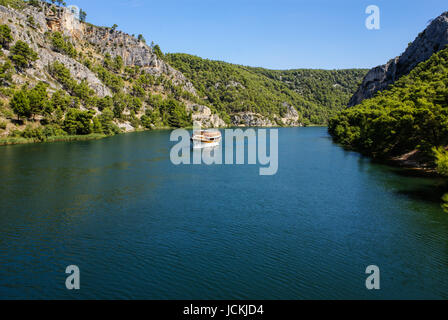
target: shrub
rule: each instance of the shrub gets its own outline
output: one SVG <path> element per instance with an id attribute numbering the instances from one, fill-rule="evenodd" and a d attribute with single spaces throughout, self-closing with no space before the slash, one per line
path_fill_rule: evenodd
<path id="1" fill-rule="evenodd" d="M 64 131 L 65 131 L 71 135 L 85 135 L 89 134 L 93 132 L 93 128 L 92 123 L 93 113 L 90 111 L 83 111 L 76 109 L 70 108 L 66 115 L 63 123 L 63 127 Z"/>
<path id="2" fill-rule="evenodd" d="M 30 102 L 25 90 L 23 89 L 14 94 L 14 95 L 10 102 L 10 106 L 18 117 L 19 120 L 20 118 L 21 117 L 30 117 L 31 113 Z"/>
<path id="3" fill-rule="evenodd" d="M 50 37 L 53 48 L 54 51 L 68 55 L 68 56 L 73 58 L 77 56 L 77 52 L 72 43 L 59 32 L 53 32 Z"/>
<path id="4" fill-rule="evenodd" d="M 11 41 L 12 43 L 13 39 L 13 38 L 11 34 L 11 30 L 9 26 L 7 25 L 0 25 L 0 48 L 5 47 L 3 48 L 8 48 Z"/>
<path id="5" fill-rule="evenodd" d="M 19 70 L 22 70 L 30 66 L 32 62 L 37 61 L 38 57 L 37 53 L 30 48 L 28 44 L 20 40 L 18 41 L 17 41 L 15 45 L 11 47 L 11 53 L 12 55 L 11 59 L 16 66 Z"/>

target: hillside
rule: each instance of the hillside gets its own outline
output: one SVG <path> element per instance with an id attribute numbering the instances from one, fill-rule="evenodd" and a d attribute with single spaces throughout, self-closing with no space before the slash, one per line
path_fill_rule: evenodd
<path id="1" fill-rule="evenodd" d="M 116 25 L 109 27 L 99 27 L 85 22 L 86 13 L 82 11 L 81 20 L 67 8 L 55 5 L 57 1 L 21 0 L 0 0 L 0 144 L 28 142 L 80 139 L 110 135 L 122 132 L 160 128 L 190 127 L 196 121 L 205 127 L 248 126 L 298 126 L 312 124 L 326 124 L 330 116 L 349 100 L 365 70 L 324 71 L 320 70 L 276 71 L 240 66 L 222 62 L 207 60 L 184 54 L 163 54 L 159 46 L 153 43 L 148 45 L 142 35 L 134 36 L 118 30 Z"/>
<path id="2" fill-rule="evenodd" d="M 161 59 L 160 50 L 157 45 L 148 46 L 142 36 L 134 37 L 114 28 L 97 27 L 79 20 L 66 8 L 40 1 L 0 0 L 0 137 L 4 143 L 14 143 L 26 140 L 40 141 L 55 140 L 70 140 L 71 136 L 104 135 L 154 128 L 191 126 L 195 113 L 192 109 L 197 107 L 206 112 L 208 107 L 202 106 L 193 86 L 184 76 Z M 226 125 L 219 117 L 211 115 L 203 121 L 210 126 Z"/>
<path id="3" fill-rule="evenodd" d="M 302 122 L 306 124 L 326 124 L 329 118 L 346 105 L 360 83 L 367 70 L 340 70 L 336 71 L 318 70 L 301 70 L 279 71 L 236 65 L 219 61 L 213 61 L 186 54 L 166 54 L 166 60 L 171 65 L 182 72 L 194 85 L 201 97 L 203 97 L 222 114 L 229 115 L 233 123 L 238 125 L 235 114 L 246 113 L 260 114 L 273 123 L 280 123 L 279 118 L 291 118 L 297 109 L 300 118 L 292 123 Z"/>
<path id="4" fill-rule="evenodd" d="M 379 66 L 370 70 L 364 79 L 361 85 L 350 100 L 349 107 L 355 106 L 364 100 L 374 97 L 376 93 L 385 89 L 403 76 L 409 74 L 418 64 L 427 60 L 435 53 L 444 48 L 448 43 L 448 12 L 444 12 L 438 17 L 432 20 L 427 28 L 418 35 L 414 41 L 410 43 L 404 52 L 398 57 L 392 59 L 384 65 Z"/>
<path id="5" fill-rule="evenodd" d="M 325 122 L 339 111 L 346 107 L 347 103 L 361 83 L 368 70 L 364 69 L 328 70 L 299 69 L 295 70 L 269 70 L 261 68 L 252 68 L 256 72 L 262 74 L 272 79 L 285 83 L 289 89 L 295 91 L 306 99 L 319 107 L 319 115 Z M 310 115 L 311 122 L 321 122 L 323 120 L 313 119 L 314 115 Z"/>
<path id="6" fill-rule="evenodd" d="M 423 62 L 413 69 L 408 75 L 404 76 L 388 89 L 354 107 L 346 109 L 337 116 L 330 120 L 329 131 L 336 141 L 369 155 L 381 158 L 387 158 L 400 156 L 410 153 L 409 156 L 419 153 L 419 159 L 423 162 L 431 161 L 434 157 L 433 152 L 433 147 L 444 147 L 448 145 L 448 47 L 434 54 L 428 61 Z"/>
<path id="7" fill-rule="evenodd" d="M 448 174 L 447 170 L 440 168 L 448 159 L 448 155 L 444 150 L 448 144 L 448 11 L 431 21 L 427 28 L 417 36 L 400 57 L 395 58 L 385 65 L 370 70 L 357 91 L 351 99 L 350 105 L 360 103 L 341 112 L 329 122 L 329 131 L 335 141 L 372 157 L 394 159 L 405 165 L 435 168 L 436 164 L 442 174 Z"/>

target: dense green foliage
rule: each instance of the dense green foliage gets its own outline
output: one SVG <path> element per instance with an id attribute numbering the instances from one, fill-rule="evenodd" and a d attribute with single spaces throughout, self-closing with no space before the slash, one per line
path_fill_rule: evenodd
<path id="1" fill-rule="evenodd" d="M 351 97 L 357 89 L 368 70 L 364 69 L 328 70 L 321 70 L 303 69 L 280 71 L 282 70 L 269 70 L 261 68 L 253 68 L 254 71 L 275 80 L 280 81 L 286 84 L 288 88 L 298 93 L 308 100 L 319 106 L 324 107 L 323 111 L 328 113 L 324 116 L 327 118 L 335 114 L 336 110 L 341 110 L 346 107 Z"/>
<path id="2" fill-rule="evenodd" d="M 12 8 L 18 9 L 22 9 L 24 8 L 26 4 L 24 0 L 0 0 L 0 5 L 8 7 L 6 6 L 8 6 Z"/>
<path id="3" fill-rule="evenodd" d="M 435 155 L 436 161 L 437 171 L 442 175 L 446 177 L 448 177 L 448 151 L 444 148 L 440 147 L 438 148 L 434 148 L 433 150 Z M 448 193 L 441 198 L 443 202 L 442 207 L 446 213 L 447 211 L 448 213 Z"/>
<path id="4" fill-rule="evenodd" d="M 7 60 L 3 63 L 0 63 L 0 85 L 4 86 L 5 85 L 6 85 L 12 81 L 12 76 L 14 72 L 14 69 L 12 63 L 11 64 L 10 60 Z"/>
<path id="5" fill-rule="evenodd" d="M 363 101 L 360 105 L 345 110 L 329 122 L 329 131 L 336 141 L 372 156 L 385 157 L 400 155 L 410 151 L 418 149 L 422 154 L 432 158 L 433 154 L 432 147 L 448 146 L 448 48 L 435 54 L 428 60 L 420 64 L 408 75 L 403 77 L 387 90 L 377 94 L 374 98 Z"/>
<path id="6" fill-rule="evenodd" d="M 11 59 L 15 65 L 19 70 L 22 70 L 29 67 L 32 63 L 38 59 L 38 56 L 36 52 L 31 48 L 30 48 L 28 44 L 20 40 L 18 40 L 11 48 L 11 55 L 12 53 Z"/>
<path id="7" fill-rule="evenodd" d="M 72 58 L 76 57 L 77 53 L 72 43 L 59 32 L 54 32 L 49 35 L 51 42 L 54 51 L 65 54 Z"/>
<path id="8" fill-rule="evenodd" d="M 11 34 L 11 30 L 9 26 L 7 25 L 0 25 L 0 48 L 5 47 L 3 48 L 8 48 L 11 41 L 12 43 L 13 39 L 13 38 Z"/>
<path id="9" fill-rule="evenodd" d="M 441 147 L 433 149 L 435 154 L 436 159 L 437 171 L 441 174 L 445 176 L 448 176 L 448 151 Z"/>
<path id="10" fill-rule="evenodd" d="M 193 84 L 201 96 L 205 97 L 219 112 L 229 114 L 246 111 L 259 113 L 269 118 L 275 114 L 282 116 L 287 110 L 286 103 L 297 108 L 305 123 L 325 124 L 334 111 L 347 104 L 351 94 L 356 90 L 356 84 L 361 80 L 365 70 L 350 70 L 338 72 L 318 70 L 276 71 L 248 67 L 217 61 L 212 61 L 185 54 L 166 54 L 165 59 L 174 67 L 182 72 Z M 293 84 L 289 83 L 288 77 L 295 79 Z M 301 81 L 305 81 L 303 85 L 299 85 Z M 285 79 L 282 78 L 281 74 L 285 74 Z"/>

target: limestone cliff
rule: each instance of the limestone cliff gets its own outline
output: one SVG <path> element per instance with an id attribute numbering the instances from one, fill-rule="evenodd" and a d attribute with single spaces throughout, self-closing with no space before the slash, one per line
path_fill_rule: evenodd
<path id="1" fill-rule="evenodd" d="M 408 74 L 414 67 L 420 63 L 429 59 L 433 53 L 437 52 L 445 47 L 448 43 L 448 12 L 445 12 L 431 22 L 429 26 L 411 43 L 402 55 L 391 60 L 387 64 L 374 68 L 368 72 L 361 85 L 349 102 L 349 107 L 359 104 L 365 99 L 372 98 L 377 92 L 385 89 L 401 77 Z"/>
<path id="2" fill-rule="evenodd" d="M 96 99 L 115 96 L 117 88 L 104 81 L 95 67 L 102 67 L 108 58 L 113 61 L 120 56 L 123 64 L 122 71 L 106 70 L 109 77 L 121 78 L 122 86 L 119 90 L 128 96 L 121 100 L 126 104 L 133 99 L 140 98 L 140 105 L 137 109 L 125 105 L 120 117 L 116 117 L 113 121 L 120 130 L 128 132 L 143 128 L 166 127 L 166 115 L 160 114 L 159 110 L 164 107 L 161 101 L 169 97 L 176 100 L 194 120 L 200 121 L 203 127 L 219 127 L 226 126 L 225 122 L 207 106 L 192 109 L 191 105 L 200 105 L 200 100 L 191 82 L 180 72 L 172 67 L 155 53 L 154 49 L 144 41 L 114 28 L 100 27 L 80 21 L 71 9 L 40 1 L 37 5 L 28 4 L 19 9 L 0 5 L 0 25 L 9 26 L 13 41 L 10 46 L 0 47 L 0 66 L 12 57 L 9 47 L 21 40 L 37 53 L 38 59 L 29 67 L 13 73 L 11 82 L 5 85 L 16 91 L 25 84 L 29 89 L 41 82 L 48 84 L 50 97 L 56 90 L 65 89 L 63 84 L 51 74 L 50 68 L 55 62 L 59 62 L 69 71 L 72 78 L 79 83 L 84 80 L 93 91 Z M 37 127 L 36 119 L 48 124 L 44 116 L 33 117 L 32 121 L 26 121 L 20 128 L 7 123 L 14 121 L 10 110 L 0 115 L 0 121 L 7 130 L 0 130 L 0 135 L 7 136 L 13 130 L 30 126 Z M 58 33 L 75 49 L 75 55 L 70 55 L 55 49 L 51 36 Z M 150 76 L 142 97 L 134 92 L 134 85 L 144 73 Z M 102 113 L 102 108 L 87 105 L 81 100 L 80 110 L 91 110 L 99 117 Z M 0 100 L 1 105 L 8 106 L 10 97 L 2 96 Z M 131 68 L 133 75 L 127 74 L 127 67 Z M 156 101 L 160 107 L 152 105 Z M 149 119 L 154 123 L 148 123 Z"/>

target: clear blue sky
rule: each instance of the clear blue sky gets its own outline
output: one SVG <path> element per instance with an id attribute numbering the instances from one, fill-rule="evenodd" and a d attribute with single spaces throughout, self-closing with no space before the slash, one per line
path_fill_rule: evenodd
<path id="1" fill-rule="evenodd" d="M 164 52 L 180 52 L 192 54 L 205 58 L 224 61 L 239 64 L 277 69 L 313 68 L 336 69 L 358 67 L 368 68 L 385 63 L 391 58 L 400 54 L 415 37 L 426 27 L 429 20 L 448 10 L 447 0 L 300 0 L 124 0 L 67 0 L 67 4 L 77 5 L 88 12 L 87 20 L 95 25 L 111 26 L 116 22 L 120 29 L 130 34 L 143 34 L 148 42 L 154 41 L 159 44 Z M 367 16 L 365 8 L 373 3 L 381 9 L 381 30 L 367 30 L 365 23 Z"/>

